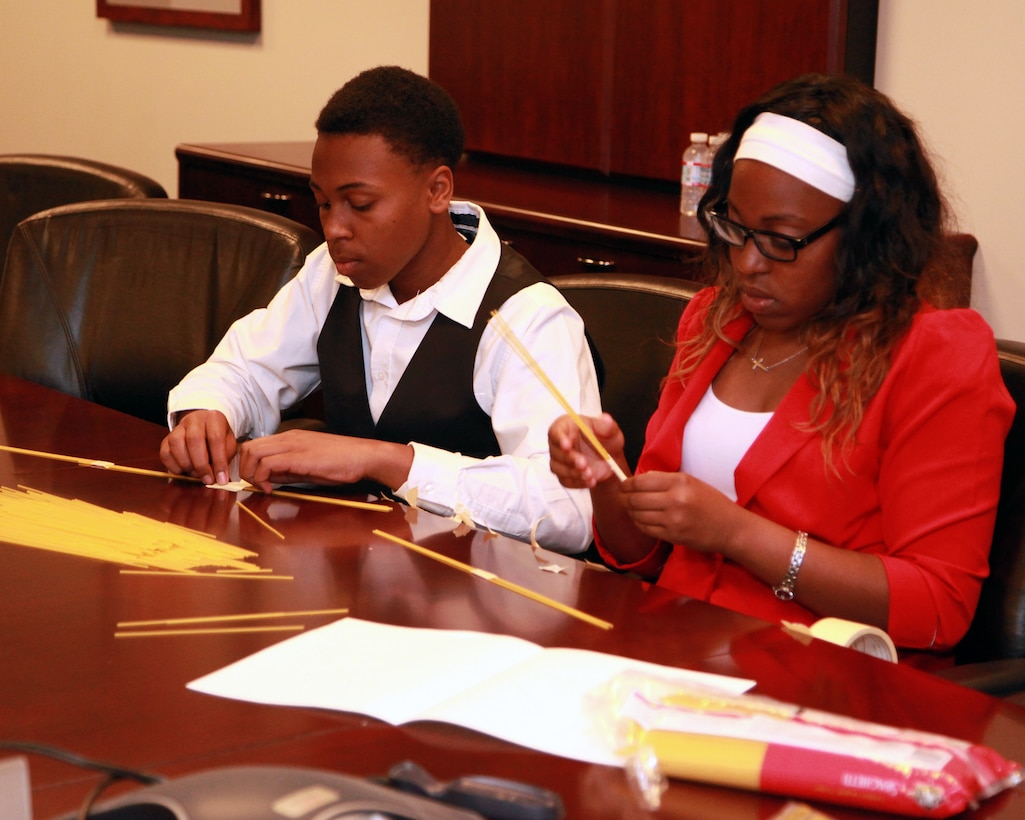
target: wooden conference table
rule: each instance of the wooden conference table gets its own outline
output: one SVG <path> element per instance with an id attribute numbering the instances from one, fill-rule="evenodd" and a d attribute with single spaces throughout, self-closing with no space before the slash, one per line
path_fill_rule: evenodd
<path id="1" fill-rule="evenodd" d="M 635 581 L 502 538 L 444 533 L 420 541 L 430 548 L 490 571 L 615 624 L 609 632 L 420 556 L 370 533 L 375 528 L 414 538 L 427 513 L 361 511 L 312 502 L 253 496 L 246 502 L 287 536 L 283 541 L 236 509 L 236 495 L 187 483 L 108 471 L 0 451 L 0 485 L 21 486 L 190 526 L 258 552 L 257 563 L 295 580 L 269 581 L 126 575 L 114 564 L 6 544 L 0 531 L 0 739 L 51 745 L 86 757 L 168 777 L 224 766 L 250 764 L 309 766 L 360 776 L 383 775 L 394 763 L 413 759 L 439 778 L 484 774 L 521 780 L 558 791 L 573 818 L 770 818 L 785 802 L 779 798 L 673 780 L 659 811 L 649 815 L 634 802 L 620 770 L 545 755 L 449 725 L 423 723 L 394 727 L 360 715 L 221 699 L 185 689 L 188 682 L 282 639 L 281 632 L 114 639 L 115 625 L 123 620 L 348 607 L 352 616 L 389 624 L 509 633 L 546 645 L 571 646 L 758 680 L 755 692 L 848 715 L 955 736 L 991 746 L 1008 758 L 1025 762 L 1025 711 L 930 676 L 817 641 L 803 642 L 774 625 L 666 594 Z M 6 376 L 0 376 L 0 444 L 159 470 L 160 427 Z M 46 757 L 29 755 L 35 818 L 42 820 L 77 808 L 100 776 Z M 1025 793 L 1020 787 L 982 804 L 974 818 L 1025 817 Z M 873 817 L 870 813 L 822 805 L 831 818 Z M 564 574 L 539 571 L 542 559 L 562 564 Z M 332 619 L 303 618 L 309 628 Z"/>

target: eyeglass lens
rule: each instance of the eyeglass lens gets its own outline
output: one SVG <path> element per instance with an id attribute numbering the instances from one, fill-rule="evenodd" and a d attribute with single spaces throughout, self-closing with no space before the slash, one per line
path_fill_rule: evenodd
<path id="1" fill-rule="evenodd" d="M 765 256 L 776 261 L 793 261 L 797 255 L 797 248 L 793 241 L 781 236 L 774 235 L 743 227 L 710 210 L 709 220 L 718 235 L 728 244 L 735 247 L 742 247 L 749 236 L 753 240 L 758 250 Z"/>

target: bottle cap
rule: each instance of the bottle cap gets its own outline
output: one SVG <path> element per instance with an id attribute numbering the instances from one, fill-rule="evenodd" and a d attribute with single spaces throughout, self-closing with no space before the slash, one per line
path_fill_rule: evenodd
<path id="1" fill-rule="evenodd" d="M 708 134 L 704 132 L 691 132 L 690 137 L 691 142 L 697 142 L 699 143 L 708 141 Z"/>

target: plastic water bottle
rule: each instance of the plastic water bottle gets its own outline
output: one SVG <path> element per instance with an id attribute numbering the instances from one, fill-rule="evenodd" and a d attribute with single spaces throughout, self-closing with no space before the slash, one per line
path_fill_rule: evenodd
<path id="1" fill-rule="evenodd" d="M 697 213 L 698 204 L 708 187 L 711 176 L 711 159 L 707 132 L 692 132 L 690 136 L 691 143 L 683 153 L 681 175 L 681 189 L 680 212 L 691 217 Z"/>

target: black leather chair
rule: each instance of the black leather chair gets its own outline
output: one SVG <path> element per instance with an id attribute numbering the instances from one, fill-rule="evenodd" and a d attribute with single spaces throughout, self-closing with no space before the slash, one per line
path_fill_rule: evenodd
<path id="1" fill-rule="evenodd" d="M 154 180 L 137 172 L 92 160 L 63 156 L 31 154 L 0 155 L 0 264 L 15 226 L 24 219 L 40 211 L 61 205 L 84 201 L 119 198 L 168 198 L 165 189 Z"/>
<path id="2" fill-rule="evenodd" d="M 942 676 L 967 686 L 1001 696 L 1013 695 L 1025 705 L 1025 342 L 997 340 L 1001 371 L 1006 385 L 1018 408 L 1006 442 L 1001 492 L 990 558 L 990 574 L 983 587 L 978 607 L 970 629 L 955 651 L 957 666 L 939 671 Z"/>
<path id="3" fill-rule="evenodd" d="M 0 370 L 159 423 L 164 423 L 167 393 L 187 371 L 204 360 L 234 320 L 263 305 L 299 270 L 307 254 L 322 241 L 313 231 L 284 217 L 236 205 L 169 199 L 121 199 L 72 204 L 44 211 L 21 222 L 14 231 L 0 285 Z"/>
<path id="4" fill-rule="evenodd" d="M 603 408 L 617 420 L 626 438 L 625 454 L 631 467 L 635 466 L 643 445 L 647 422 L 656 408 L 662 379 L 666 376 L 675 351 L 674 340 L 678 322 L 683 309 L 689 300 L 703 285 L 683 279 L 626 273 L 580 273 L 548 276 L 582 317 L 603 364 L 605 373 L 602 395 Z"/>

